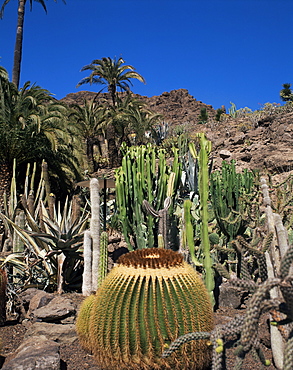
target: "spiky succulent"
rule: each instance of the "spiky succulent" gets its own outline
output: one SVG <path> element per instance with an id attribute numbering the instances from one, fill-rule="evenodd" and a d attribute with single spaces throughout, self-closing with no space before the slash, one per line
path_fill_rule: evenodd
<path id="1" fill-rule="evenodd" d="M 177 253 L 167 249 L 150 248 L 128 253 L 120 257 L 117 264 L 108 275 L 92 300 L 87 300 L 81 308 L 77 322 L 77 330 L 82 344 L 92 351 L 99 366 L 107 370 L 140 369 L 146 370 L 157 369 L 205 369 L 210 363 L 210 353 L 208 345 L 205 339 L 188 343 L 167 359 L 162 358 L 161 354 L 176 337 L 187 333 L 197 331 L 211 331 L 213 327 L 212 307 L 208 293 L 200 277 L 190 265 L 183 261 L 183 257 Z"/>

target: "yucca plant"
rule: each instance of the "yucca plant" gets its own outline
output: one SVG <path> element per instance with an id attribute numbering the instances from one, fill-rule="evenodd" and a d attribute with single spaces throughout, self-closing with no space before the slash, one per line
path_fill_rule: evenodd
<path id="1" fill-rule="evenodd" d="M 82 344 L 87 349 L 93 352 L 99 366 L 106 370 L 141 369 L 145 370 L 158 369 L 174 369 L 178 370 L 197 369 L 204 369 L 209 365 L 210 359 L 208 344 L 205 340 L 190 343 L 183 347 L 181 351 L 166 359 L 161 358 L 162 352 L 177 336 L 194 331 L 210 331 L 213 327 L 212 307 L 209 295 L 200 277 L 194 269 L 184 261 L 182 255 L 171 250 L 154 248 L 132 251 L 120 257 L 117 264 L 108 275 L 95 295 L 87 298 L 82 306 L 77 319 L 77 331 Z"/>

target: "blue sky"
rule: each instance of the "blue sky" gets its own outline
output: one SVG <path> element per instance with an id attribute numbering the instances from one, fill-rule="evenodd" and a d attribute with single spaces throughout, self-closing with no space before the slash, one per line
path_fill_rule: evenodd
<path id="1" fill-rule="evenodd" d="M 97 85 L 85 85 L 77 89 L 76 84 L 84 77 L 88 76 L 90 72 L 80 72 L 81 68 L 95 59 L 106 57 L 123 57 L 127 64 L 133 65 L 146 81 L 146 85 L 135 81 L 132 91 L 139 94 L 149 96 L 159 95 L 166 91 L 182 88 L 186 88 L 194 98 L 212 106 L 217 110 L 223 103 L 228 109 L 231 100 L 239 108 L 247 106 L 254 110 L 267 102 L 280 102 L 279 93 L 283 83 L 293 83 L 293 0 L 66 0 L 66 5 L 60 0 L 56 3 L 52 0 L 47 0 L 47 15 L 39 3 L 35 2 L 31 13 L 27 4 L 25 19 L 23 56 L 20 86 L 27 81 L 37 84 L 53 93 L 59 100 L 69 93 L 82 90 L 99 91 L 101 87 Z M 4 17 L 0 22 L 0 63 L 12 76 L 13 55 L 17 16 L 17 0 L 10 0 L 5 9 Z M 1 6 L 4 0 L 0 0 Z"/>

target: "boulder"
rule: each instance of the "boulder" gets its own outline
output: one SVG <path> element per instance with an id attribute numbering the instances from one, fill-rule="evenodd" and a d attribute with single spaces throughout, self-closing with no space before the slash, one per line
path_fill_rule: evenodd
<path id="1" fill-rule="evenodd" d="M 60 347 L 59 344 L 52 340 L 49 340 L 46 336 L 43 335 L 39 336 L 32 336 L 25 339 L 23 343 L 19 346 L 14 354 L 12 358 L 7 358 L 1 370 L 32 370 L 36 369 L 43 370 L 60 370 L 60 355 L 59 351 Z"/>
<path id="2" fill-rule="evenodd" d="M 25 338 L 30 338 L 31 336 L 35 337 L 36 336 L 45 336 L 51 340 L 57 342 L 61 344 L 66 343 L 73 343 L 77 339 L 77 335 L 75 329 L 75 324 L 59 324 L 40 322 L 34 322 L 28 329 L 25 334 Z"/>
<path id="3" fill-rule="evenodd" d="M 60 296 L 56 296 L 56 297 L 52 299 L 49 303 L 43 306 L 32 311 L 30 315 L 34 321 L 57 322 L 66 318 L 70 316 L 74 316 L 76 312 L 76 308 L 71 299 Z"/>
<path id="4" fill-rule="evenodd" d="M 220 287 L 219 298 L 219 307 L 230 307 L 236 309 L 240 308 L 244 301 L 244 299 L 247 295 L 247 292 L 240 288 L 232 285 L 228 282 L 223 282 Z"/>

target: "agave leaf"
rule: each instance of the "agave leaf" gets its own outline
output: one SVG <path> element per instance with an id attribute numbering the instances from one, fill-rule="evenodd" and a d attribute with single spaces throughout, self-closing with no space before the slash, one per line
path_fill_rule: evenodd
<path id="1" fill-rule="evenodd" d="M 38 245 L 35 241 L 29 234 L 29 233 L 22 229 L 16 224 L 3 214 L 0 214 L 0 216 L 6 220 L 8 224 L 12 226 L 14 230 L 23 242 L 24 244 L 28 246 L 29 249 L 33 249 L 33 250 L 37 256 L 41 256 L 41 250 Z M 44 260 L 44 265 L 46 269 L 49 274 L 52 273 L 52 270 L 48 263 Z"/>
<path id="2" fill-rule="evenodd" d="M 45 216 L 43 218 L 44 223 L 49 227 L 47 234 L 51 234 L 55 235 L 56 238 L 59 238 L 61 235 L 61 231 L 59 225 L 57 224 L 53 221 Z"/>
<path id="3" fill-rule="evenodd" d="M 49 219 L 49 215 L 46 209 L 42 200 L 41 199 L 40 204 L 42 215 L 42 219 L 43 219 L 46 232 L 47 233 L 48 233 L 49 235 L 50 231 L 47 224 L 45 223 L 44 218 Z"/>
<path id="4" fill-rule="evenodd" d="M 20 255 L 16 253 L 11 253 L 13 254 L 9 254 L 6 258 L 0 258 L 1 262 L 2 260 L 2 265 L 1 263 L 0 268 L 3 268 L 5 264 L 10 263 L 14 264 L 16 266 L 21 266 L 27 268 L 27 264 L 22 261 L 19 259 L 21 255 Z"/>
<path id="5" fill-rule="evenodd" d="M 78 231 L 80 233 L 84 231 L 87 227 L 87 223 L 89 216 L 90 215 L 86 215 L 84 219 L 82 219 L 79 223 L 75 225 L 74 223 L 71 228 L 72 229 L 71 232 L 74 236 Z"/>

